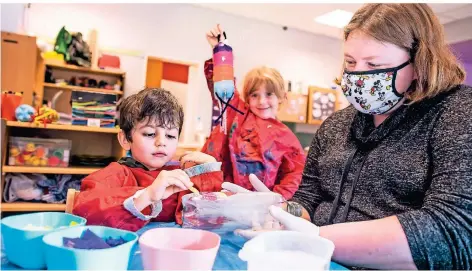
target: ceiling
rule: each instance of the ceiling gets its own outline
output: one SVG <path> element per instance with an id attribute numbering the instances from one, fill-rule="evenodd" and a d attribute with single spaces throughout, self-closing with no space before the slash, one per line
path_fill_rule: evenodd
<path id="1" fill-rule="evenodd" d="M 208 3 L 204 4 L 194 4 L 196 5 L 232 14 L 259 20 L 306 31 L 313 33 L 337 38 L 341 38 L 342 30 L 337 28 L 320 24 L 315 22 L 313 18 L 336 9 L 341 9 L 354 12 L 363 5 L 362 3 L 356 4 L 340 4 L 336 3 L 328 4 L 315 3 L 311 4 L 281 4 L 277 3 L 271 4 L 267 3 L 263 4 L 231 4 Z M 429 4 L 438 16 L 441 22 L 445 24 L 468 17 L 472 17 L 472 4 L 451 4 Z"/>

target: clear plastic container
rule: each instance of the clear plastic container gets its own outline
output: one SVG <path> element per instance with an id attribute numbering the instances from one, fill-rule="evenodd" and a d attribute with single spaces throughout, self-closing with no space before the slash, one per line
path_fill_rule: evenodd
<path id="1" fill-rule="evenodd" d="M 274 231 L 262 233 L 244 244 L 243 248 L 239 251 L 239 257 L 248 263 L 248 271 L 259 270 L 329 270 L 330 263 L 334 248 L 333 242 L 313 234 L 290 231 Z"/>
<path id="2" fill-rule="evenodd" d="M 63 139 L 48 139 L 38 138 L 16 137 L 10 137 L 9 146 L 9 155 L 8 164 L 12 166 L 32 166 L 55 167 L 67 167 L 69 164 L 71 145 L 71 140 Z"/>
<path id="3" fill-rule="evenodd" d="M 229 232 L 238 229 L 247 229 L 251 228 L 255 225 L 263 225 L 267 219 L 271 219 L 268 208 L 272 205 L 280 205 L 283 201 L 282 195 L 270 192 L 253 192 L 251 193 L 240 193 L 220 198 L 216 200 L 208 200 L 200 198 L 194 194 L 188 194 L 182 197 L 183 209 L 183 228 L 192 228 L 222 232 Z"/>

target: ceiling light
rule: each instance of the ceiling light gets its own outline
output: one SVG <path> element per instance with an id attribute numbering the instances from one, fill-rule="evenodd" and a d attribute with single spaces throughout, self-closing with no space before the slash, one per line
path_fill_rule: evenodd
<path id="1" fill-rule="evenodd" d="M 342 28 L 348 24 L 351 19 L 354 13 L 343 10 L 337 9 L 335 10 L 327 13 L 317 17 L 314 20 L 319 23 L 340 28 Z"/>

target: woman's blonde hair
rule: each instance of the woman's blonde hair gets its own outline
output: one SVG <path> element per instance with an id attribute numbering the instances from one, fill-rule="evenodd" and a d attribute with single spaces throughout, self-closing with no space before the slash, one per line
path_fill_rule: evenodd
<path id="1" fill-rule="evenodd" d="M 435 96 L 442 92 L 448 91 L 454 86 L 462 83 L 465 78 L 465 72 L 445 41 L 444 29 L 431 8 L 426 4 L 366 4 L 356 12 L 349 23 L 344 29 L 344 41 L 348 38 L 349 34 L 354 31 L 361 31 L 379 41 L 393 44 L 405 49 L 411 54 L 415 72 L 417 76 L 416 85 L 413 91 L 406 93 L 407 98 L 414 102 Z"/>
<path id="2" fill-rule="evenodd" d="M 249 100 L 249 96 L 256 91 L 264 84 L 266 89 L 269 92 L 273 92 L 279 99 L 281 103 L 285 97 L 285 93 L 284 80 L 280 73 L 276 69 L 265 66 L 261 66 L 253 69 L 249 71 L 246 75 L 244 79 L 243 90 L 243 97 L 246 102 L 250 101 Z"/>

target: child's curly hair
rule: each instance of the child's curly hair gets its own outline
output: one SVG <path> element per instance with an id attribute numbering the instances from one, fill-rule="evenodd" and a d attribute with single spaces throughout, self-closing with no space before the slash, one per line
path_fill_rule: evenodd
<path id="1" fill-rule="evenodd" d="M 161 88 L 147 88 L 126 98 L 119 104 L 119 125 L 125 134 L 128 141 L 132 141 L 131 137 L 132 131 L 136 124 L 142 121 L 153 122 L 158 126 L 168 128 L 168 129 L 177 128 L 180 134 L 184 120 L 183 108 L 175 96 L 171 94 L 171 92 Z"/>

